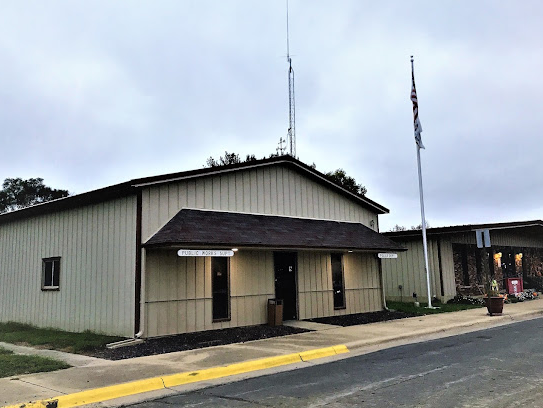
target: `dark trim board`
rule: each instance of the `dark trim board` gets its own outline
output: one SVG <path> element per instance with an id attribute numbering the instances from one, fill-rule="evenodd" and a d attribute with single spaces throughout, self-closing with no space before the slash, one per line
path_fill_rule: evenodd
<path id="1" fill-rule="evenodd" d="M 140 305 L 142 296 L 141 292 L 142 288 L 142 264 L 141 260 L 142 256 L 142 237 L 141 239 L 142 231 L 142 194 L 140 190 L 137 195 L 136 224 L 136 248 L 135 271 L 135 317 L 134 332 L 135 336 L 140 330 L 141 324 L 140 325 L 141 315 L 141 305 Z"/>

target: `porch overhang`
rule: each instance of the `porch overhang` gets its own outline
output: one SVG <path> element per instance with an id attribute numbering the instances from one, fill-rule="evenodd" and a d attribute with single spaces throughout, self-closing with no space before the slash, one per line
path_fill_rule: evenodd
<path id="1" fill-rule="evenodd" d="M 147 248 L 182 247 L 228 247 L 284 249 L 356 251 L 371 252 L 390 252 L 405 251 L 406 249 L 383 235 L 359 223 L 278 216 L 192 209 L 182 209 L 162 228 L 142 245 Z"/>

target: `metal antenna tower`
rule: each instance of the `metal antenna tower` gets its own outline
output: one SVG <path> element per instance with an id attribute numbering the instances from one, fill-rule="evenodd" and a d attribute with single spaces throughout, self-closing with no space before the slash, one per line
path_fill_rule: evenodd
<path id="1" fill-rule="evenodd" d="M 295 103 L 294 80 L 294 71 L 292 67 L 292 60 L 290 56 L 289 49 L 289 35 L 288 12 L 288 0 L 287 1 L 287 61 L 289 65 L 288 76 L 289 98 L 289 125 L 287 135 L 287 141 L 290 147 L 290 154 L 292 157 L 296 157 L 296 143 L 295 120 Z"/>

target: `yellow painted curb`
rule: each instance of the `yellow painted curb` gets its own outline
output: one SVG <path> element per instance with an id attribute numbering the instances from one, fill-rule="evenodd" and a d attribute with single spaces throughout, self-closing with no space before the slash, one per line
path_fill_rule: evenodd
<path id="1" fill-rule="evenodd" d="M 255 360 L 191 372 L 182 373 L 131 382 L 94 389 L 34 402 L 5 406 L 1 408 L 69 408 L 123 397 L 171 387 L 229 376 L 311 360 L 349 352 L 348 348 L 344 344 L 331 347 L 311 350 L 303 352 Z"/>
<path id="2" fill-rule="evenodd" d="M 307 361 L 320 358 L 331 356 L 336 354 L 336 350 L 332 347 L 326 347 L 328 348 L 324 348 L 311 350 L 304 352 L 299 353 L 300 357 L 303 361 Z"/>

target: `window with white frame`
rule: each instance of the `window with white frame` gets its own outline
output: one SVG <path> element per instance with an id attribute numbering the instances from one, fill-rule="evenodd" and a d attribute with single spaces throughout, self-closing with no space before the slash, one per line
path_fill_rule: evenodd
<path id="1" fill-rule="evenodd" d="M 42 290 L 59 290 L 60 274 L 60 257 L 53 257 L 51 258 L 44 258 L 42 261 Z"/>

